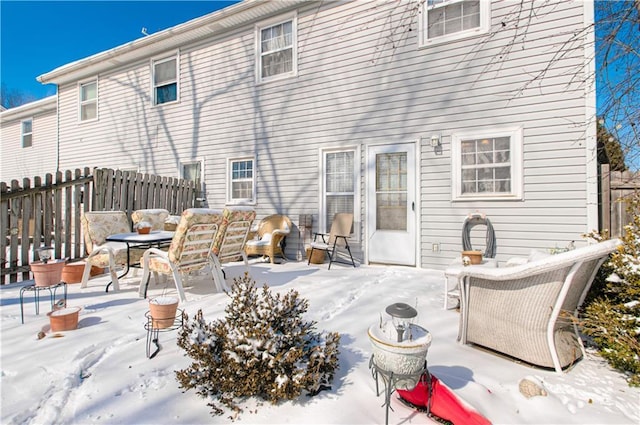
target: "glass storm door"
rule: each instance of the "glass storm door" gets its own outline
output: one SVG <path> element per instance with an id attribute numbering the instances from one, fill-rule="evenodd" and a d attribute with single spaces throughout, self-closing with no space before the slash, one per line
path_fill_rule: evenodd
<path id="1" fill-rule="evenodd" d="M 383 145 L 370 147 L 368 151 L 367 205 L 366 212 L 367 217 L 368 261 L 375 263 L 410 265 L 416 265 L 416 229 L 415 196 L 416 179 L 415 164 L 415 144 L 398 144 L 396 145 Z"/>

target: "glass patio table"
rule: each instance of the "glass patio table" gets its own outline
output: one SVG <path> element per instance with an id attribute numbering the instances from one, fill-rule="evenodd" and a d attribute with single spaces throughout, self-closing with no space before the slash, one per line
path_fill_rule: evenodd
<path id="1" fill-rule="evenodd" d="M 135 232 L 114 234 L 107 237 L 105 241 L 125 243 L 127 246 L 127 260 L 124 271 L 122 273 L 118 278 L 119 279 L 125 276 L 129 271 L 130 267 L 140 267 L 140 262 L 131 263 L 131 257 L 130 253 L 132 248 L 141 249 L 147 249 L 153 247 L 161 248 L 169 245 L 173 237 L 175 232 L 169 231 L 154 230 L 146 234 L 142 234 Z M 113 282 L 109 282 L 104 290 L 108 292 L 110 286 Z"/>

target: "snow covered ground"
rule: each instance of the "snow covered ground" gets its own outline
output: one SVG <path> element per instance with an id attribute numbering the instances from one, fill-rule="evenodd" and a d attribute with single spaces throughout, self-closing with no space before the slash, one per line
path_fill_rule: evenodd
<path id="1" fill-rule="evenodd" d="M 331 390 L 274 406 L 252 400 L 244 401 L 245 411 L 235 419 L 237 423 L 276 424 L 363 424 L 384 423 L 383 396 L 377 397 L 375 384 L 368 366 L 372 351 L 366 329 L 378 321 L 386 306 L 395 302 L 417 303 L 419 314 L 417 323 L 431 331 L 433 340 L 427 356 L 429 370 L 493 423 L 516 424 L 640 424 L 640 389 L 628 387 L 622 375 L 614 371 L 597 356 L 590 354 L 564 375 L 533 368 L 457 342 L 458 314 L 455 310 L 443 310 L 443 272 L 402 267 L 366 266 L 359 267 L 315 265 L 292 261 L 274 265 L 253 261 L 249 272 L 261 287 L 265 282 L 275 291 L 297 290 L 310 304 L 306 319 L 317 321 L 317 330 L 337 331 L 341 334 L 340 365 Z M 35 315 L 32 293 L 27 293 L 24 306 L 25 323 L 21 325 L 19 291 L 23 283 L 0 287 L 1 323 L 1 424 L 209 424 L 230 422 L 228 415 L 212 417 L 207 403 L 192 391 L 181 392 L 173 372 L 188 366 L 191 360 L 175 344 L 177 331 L 160 332 L 161 351 L 152 360 L 146 357 L 146 322 L 147 300 L 138 298 L 139 274 L 122 279 L 120 292 L 105 293 L 106 277 L 92 279 L 83 291 L 79 284 L 69 285 L 68 305 L 82 307 L 78 330 L 51 333 L 46 313 L 49 309 L 48 293 L 42 292 L 40 316 Z M 186 288 L 188 302 L 179 305 L 192 317 L 200 308 L 208 320 L 223 317 L 228 295 L 213 292 L 213 284 L 202 280 Z M 417 424 L 434 423 L 427 416 L 400 403 L 393 395 L 389 424 Z M 542 384 L 549 395 L 527 399 L 518 390 L 519 380 L 527 377 Z M 171 279 L 165 284 L 150 286 L 149 296 L 176 293 Z M 245 271 L 241 263 L 225 266 L 228 283 Z"/>

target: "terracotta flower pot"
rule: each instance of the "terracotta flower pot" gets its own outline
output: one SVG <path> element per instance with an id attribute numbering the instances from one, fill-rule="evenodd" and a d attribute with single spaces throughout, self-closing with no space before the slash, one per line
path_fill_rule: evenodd
<path id="1" fill-rule="evenodd" d="M 462 251 L 462 257 L 468 257 L 470 262 L 470 264 L 474 265 L 481 264 L 482 262 L 482 258 L 483 256 L 481 251 Z"/>
<path id="2" fill-rule="evenodd" d="M 60 259 L 56 260 L 50 260 L 46 263 L 40 261 L 36 261 L 29 264 L 34 277 L 35 285 L 44 287 L 54 285 L 60 283 L 62 280 L 62 272 L 66 263 L 66 259 Z"/>
<path id="3" fill-rule="evenodd" d="M 152 226 L 150 222 L 142 221 L 138 223 L 135 225 L 137 232 L 140 234 L 148 234 L 152 230 Z"/>
<path id="4" fill-rule="evenodd" d="M 62 273 L 61 280 L 68 284 L 81 283 L 82 277 L 86 263 L 84 262 L 76 262 L 74 263 L 69 263 L 64 266 Z"/>
<path id="5" fill-rule="evenodd" d="M 49 317 L 51 330 L 53 332 L 73 330 L 77 329 L 78 323 L 79 312 L 81 309 L 81 307 L 71 307 L 67 308 L 64 308 L 46 313 Z"/>
<path id="6" fill-rule="evenodd" d="M 175 320 L 179 300 L 175 297 L 168 297 L 164 296 L 162 297 L 157 297 L 149 300 L 149 308 L 152 321 L 152 328 L 157 329 L 164 329 L 172 326 Z"/>

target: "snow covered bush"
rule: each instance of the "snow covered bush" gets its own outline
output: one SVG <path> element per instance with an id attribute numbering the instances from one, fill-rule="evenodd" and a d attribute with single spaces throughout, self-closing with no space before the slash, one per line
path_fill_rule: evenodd
<path id="1" fill-rule="evenodd" d="M 614 367 L 627 373 L 630 386 L 640 386 L 640 193 L 636 192 L 634 196 L 629 200 L 628 209 L 632 217 L 632 222 L 625 226 L 625 234 L 621 239 L 623 243 L 611 256 L 610 261 L 604 264 L 594 284 L 591 296 L 581 321 L 582 329 L 585 334 L 591 336 L 601 355 Z"/>
<path id="2" fill-rule="evenodd" d="M 175 373 L 182 389 L 196 389 L 200 396 L 211 400 L 212 414 L 220 415 L 225 412 L 221 405 L 238 413 L 242 411 L 238 404 L 238 399 L 254 396 L 273 403 L 297 398 L 302 394 L 312 395 L 329 388 L 338 365 L 340 335 L 336 333 L 321 334 L 314 332 L 315 322 L 304 321 L 303 314 L 308 310 L 308 301 L 299 297 L 298 293 L 292 290 L 284 296 L 272 294 L 266 284 L 260 291 L 247 273 L 243 277 L 234 279 L 234 284 L 230 293 L 231 301 L 225 310 L 226 317 L 209 323 L 204 319 L 201 309 L 192 320 L 186 319 L 178 337 L 178 344 L 194 362 L 188 368 Z"/>

